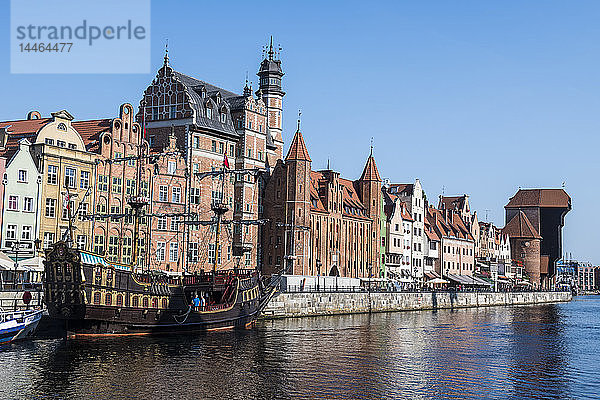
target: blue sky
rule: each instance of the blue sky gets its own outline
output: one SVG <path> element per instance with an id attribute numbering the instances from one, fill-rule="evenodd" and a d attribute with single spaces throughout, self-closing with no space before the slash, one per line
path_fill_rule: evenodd
<path id="1" fill-rule="evenodd" d="M 295 129 L 297 110 L 302 108 L 302 129 L 315 169 L 325 167 L 327 160 L 347 178 L 358 178 L 369 151 L 370 138 L 374 136 L 374 152 L 381 175 L 395 182 L 408 182 L 419 176 L 431 202 L 443 191 L 448 195 L 469 193 L 472 207 L 498 225 L 504 225 L 503 207 L 519 187 L 559 187 L 563 184 L 573 199 L 573 211 L 567 215 L 564 233 L 564 250 L 583 260 L 599 263 L 595 229 L 600 223 L 600 213 L 595 212 L 600 190 L 594 179 L 600 174 L 598 158 L 600 93 L 600 3 L 596 1 L 423 1 L 357 2 L 350 1 L 256 2 L 152 1 L 152 71 L 161 66 L 165 40 L 169 39 L 171 63 L 177 70 L 233 91 L 241 92 L 247 70 L 253 82 L 261 57 L 261 48 L 271 34 L 283 48 L 284 88 L 284 138 L 288 144 Z M 0 64 L 0 77 L 4 91 L 0 120 L 21 118 L 34 108 L 46 114 L 66 107 L 77 119 L 115 116 L 121 103 L 130 102 L 137 106 L 142 92 L 155 74 L 105 75 L 11 75 L 8 56 Z M 0 43 L 1 54 L 9 54 L 8 1 L 4 0 L 0 21 L 5 27 L 4 39 Z"/>

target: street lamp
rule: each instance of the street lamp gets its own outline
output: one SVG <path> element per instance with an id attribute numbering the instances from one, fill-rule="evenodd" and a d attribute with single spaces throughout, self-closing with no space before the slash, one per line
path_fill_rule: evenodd
<path id="1" fill-rule="evenodd" d="M 323 263 L 319 260 L 316 261 L 317 271 L 317 291 L 320 291 L 319 283 L 320 281 L 319 276 L 320 278 L 320 273 L 322 264 Z"/>

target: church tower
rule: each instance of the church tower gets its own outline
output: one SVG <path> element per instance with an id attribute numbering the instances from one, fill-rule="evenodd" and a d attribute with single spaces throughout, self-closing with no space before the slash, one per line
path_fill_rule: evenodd
<path id="1" fill-rule="evenodd" d="M 381 189 L 381 180 L 372 152 L 373 150 L 371 146 L 371 152 L 366 163 L 360 179 L 356 182 L 361 200 L 367 210 L 368 216 L 372 223 L 370 239 L 371 245 L 369 251 L 369 263 L 371 266 L 371 277 L 378 277 L 380 269 L 380 255 L 379 257 L 380 248 L 379 244 L 380 238 L 380 210 L 382 198 Z"/>
<path id="2" fill-rule="evenodd" d="M 276 58 L 277 53 L 273 48 L 273 39 L 271 36 L 269 48 L 257 74 L 259 78 L 259 89 L 255 94 L 262 99 L 267 108 L 268 127 L 266 132 L 267 138 L 267 154 L 269 165 L 275 165 L 277 160 L 282 159 L 283 146 L 282 129 L 282 103 L 285 92 L 282 91 L 281 81 L 284 74 L 281 67 L 281 60 Z"/>

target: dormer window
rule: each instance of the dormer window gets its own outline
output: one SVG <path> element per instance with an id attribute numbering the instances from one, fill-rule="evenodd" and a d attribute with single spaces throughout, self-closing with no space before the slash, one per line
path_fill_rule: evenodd
<path id="1" fill-rule="evenodd" d="M 209 105 L 208 107 L 207 105 L 206 110 L 206 118 L 212 119 L 212 110 Z"/>
<path id="2" fill-rule="evenodd" d="M 57 129 L 63 131 L 67 131 L 67 129 L 66 124 L 65 124 L 61 122 L 61 123 L 58 124 Z"/>
<path id="3" fill-rule="evenodd" d="M 220 115 L 220 117 L 221 123 L 225 123 L 226 121 L 226 114 L 223 110 Z"/>
<path id="4" fill-rule="evenodd" d="M 217 92 L 216 99 L 217 104 L 220 104 L 221 100 L 221 96 L 219 92 L 218 94 Z"/>

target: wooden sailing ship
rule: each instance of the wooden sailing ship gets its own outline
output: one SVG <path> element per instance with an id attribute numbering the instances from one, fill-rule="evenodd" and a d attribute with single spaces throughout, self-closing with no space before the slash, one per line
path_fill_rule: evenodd
<path id="1" fill-rule="evenodd" d="M 140 268 L 137 259 L 137 236 L 133 242 L 133 263 L 128 265 L 111 262 L 98 255 L 75 249 L 70 233 L 46 251 L 44 288 L 46 306 L 51 317 L 64 321 L 68 335 L 72 337 L 91 335 L 141 335 L 170 332 L 193 332 L 250 327 L 275 289 L 263 287 L 258 268 L 218 270 L 217 265 L 218 254 L 214 257 L 212 271 L 176 274 Z M 228 208 L 223 201 L 223 189 L 221 199 L 211 205 L 215 217 L 210 221 L 199 221 L 191 217 L 189 224 L 216 225 L 215 248 L 218 252 L 221 225 L 237 223 L 235 222 L 222 219 Z M 257 170 L 230 170 L 224 166 L 221 170 L 196 174 L 199 179 L 221 174 L 221 185 L 225 184 L 225 173 L 258 175 L 265 171 Z M 134 236 L 139 229 L 138 221 L 148 200 L 136 195 L 128 201 L 134 212 Z M 245 224 L 259 224 L 265 221 L 236 221 Z M 92 216 L 100 218 L 115 217 L 111 215 Z"/>

